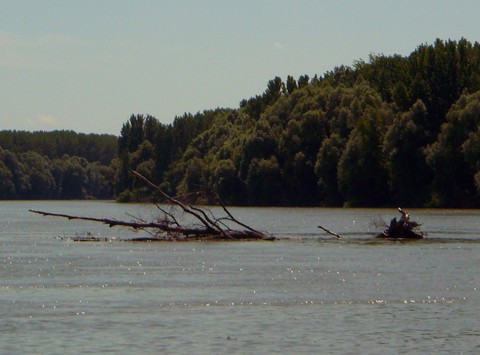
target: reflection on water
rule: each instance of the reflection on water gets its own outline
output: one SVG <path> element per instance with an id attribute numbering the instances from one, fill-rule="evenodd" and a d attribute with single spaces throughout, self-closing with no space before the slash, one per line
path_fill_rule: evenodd
<path id="1" fill-rule="evenodd" d="M 118 242 L 78 243 L 57 238 L 86 232 L 111 239 L 139 236 L 133 232 L 89 223 L 40 217 L 27 212 L 28 207 L 72 214 L 129 219 L 125 212 L 146 217 L 153 212 L 142 205 L 122 205 L 106 202 L 14 202 L 0 204 L 0 251 L 1 293 L 0 353 L 97 353 L 101 352 L 194 353 L 372 353 L 425 353 L 474 353 L 480 351 L 479 294 L 479 211 L 451 211 L 421 210 L 411 211 L 412 218 L 423 223 L 422 229 L 429 234 L 428 239 L 417 241 L 392 241 L 372 238 L 378 231 L 371 224 L 372 218 L 389 219 L 396 215 L 396 210 L 370 209 L 234 209 L 235 216 L 254 227 L 267 230 L 282 239 L 276 242 L 202 243 L 140 243 Z M 322 232 L 318 224 L 345 236 L 342 240 Z"/>

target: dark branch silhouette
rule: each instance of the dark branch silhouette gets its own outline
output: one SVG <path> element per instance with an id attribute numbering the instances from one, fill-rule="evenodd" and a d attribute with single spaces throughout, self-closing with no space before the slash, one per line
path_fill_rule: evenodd
<path id="1" fill-rule="evenodd" d="M 144 182 L 150 188 L 164 199 L 171 204 L 180 207 L 187 214 L 192 216 L 201 223 L 201 226 L 182 226 L 174 215 L 156 204 L 157 208 L 165 215 L 163 219 L 153 222 L 140 219 L 135 217 L 135 221 L 125 221 L 113 219 L 70 215 L 61 213 L 55 213 L 30 209 L 29 211 L 46 216 L 66 218 L 70 220 L 83 220 L 101 223 L 113 227 L 117 226 L 131 228 L 135 230 L 145 230 L 152 236 L 131 239 L 136 241 L 145 240 L 257 240 L 272 240 L 276 238 L 256 230 L 238 221 L 225 206 L 224 204 L 219 201 L 228 217 L 217 218 L 212 215 L 210 218 L 207 213 L 208 211 L 211 215 L 211 211 L 198 207 L 184 204 L 179 200 L 168 195 L 158 186 L 136 171 L 132 171 L 133 174 Z M 225 226 L 221 220 L 227 220 L 244 228 L 236 230 Z M 89 237 L 86 241 L 93 239 Z"/>

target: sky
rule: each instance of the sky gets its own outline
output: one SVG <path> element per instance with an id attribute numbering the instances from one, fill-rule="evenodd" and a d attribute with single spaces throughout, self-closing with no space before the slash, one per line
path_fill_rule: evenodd
<path id="1" fill-rule="evenodd" d="M 358 59 L 368 60 L 369 54 L 408 55 L 421 44 L 433 44 L 436 38 L 458 40 L 463 37 L 473 43 L 480 40 L 480 0 L 248 0 L 163 0 L 0 0 L 0 130 L 73 130 L 77 132 L 119 134 L 122 126 L 132 114 L 150 114 L 164 123 L 171 123 L 176 116 L 220 107 L 238 108 L 240 101 L 264 92 L 268 81 L 279 75 L 285 81 L 287 76 L 321 75 L 339 65 L 351 65 Z"/>

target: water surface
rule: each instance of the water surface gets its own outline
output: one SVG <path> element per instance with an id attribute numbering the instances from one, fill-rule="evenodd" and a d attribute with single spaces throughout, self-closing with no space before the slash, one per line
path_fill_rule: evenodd
<path id="1" fill-rule="evenodd" d="M 106 352 L 129 353 L 329 353 L 351 354 L 362 353 L 478 353 L 480 349 L 479 292 L 480 210 L 411 210 L 411 217 L 422 223 L 429 239 L 407 242 L 379 240 L 372 237 L 379 230 L 371 225 L 371 220 L 381 218 L 387 221 L 398 214 L 395 210 L 371 209 L 236 208 L 231 210 L 241 221 L 280 237 L 276 242 L 254 242 L 142 243 L 122 242 L 76 243 L 67 238 L 80 234 L 89 234 L 110 239 L 140 236 L 132 231 L 86 222 L 44 217 L 27 212 L 29 208 L 86 216 L 130 219 L 132 214 L 147 219 L 158 212 L 144 205 L 125 205 L 108 202 L 62 202 L 37 201 L 33 202 L 0 202 L 0 315 L 0 353 L 97 353 Z M 319 230 L 318 224 L 343 235 L 344 239 L 337 239 Z"/>

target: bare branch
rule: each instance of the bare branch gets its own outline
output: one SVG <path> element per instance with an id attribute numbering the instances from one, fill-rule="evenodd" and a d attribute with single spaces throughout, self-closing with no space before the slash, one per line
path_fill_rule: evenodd
<path id="1" fill-rule="evenodd" d="M 136 230 L 151 228 L 160 230 L 165 232 L 178 233 L 188 235 L 192 234 L 192 235 L 205 233 L 218 234 L 218 232 L 210 230 L 196 228 L 176 227 L 172 227 L 169 225 L 164 223 L 146 222 L 148 223 L 136 222 L 129 222 L 103 218 L 86 217 L 69 215 L 65 214 L 53 213 L 42 211 L 29 209 L 31 210 L 28 211 L 46 216 L 61 217 L 66 218 L 70 220 L 82 220 L 102 223 L 107 225 L 110 227 L 119 226 L 132 228 Z"/>
<path id="2" fill-rule="evenodd" d="M 323 230 L 329 234 L 330 234 L 338 238 L 342 238 L 342 236 L 341 235 L 331 231 L 321 226 L 319 226 L 317 227 Z"/>
<path id="3" fill-rule="evenodd" d="M 177 199 L 173 198 L 168 195 L 158 186 L 153 183 L 145 177 L 139 173 L 133 170 L 132 169 L 132 173 L 143 181 L 150 187 L 159 193 L 163 197 L 168 201 L 182 208 L 183 211 L 194 216 L 195 217 L 208 229 L 212 229 L 212 226 L 201 216 L 197 213 L 193 211 Z"/>
<path id="4" fill-rule="evenodd" d="M 237 220 L 226 207 L 220 199 L 216 196 L 215 197 L 217 201 L 222 207 L 226 214 L 229 216 L 230 220 L 243 227 L 248 229 L 248 230 L 259 233 L 258 231 L 243 223 Z"/>
<path id="5" fill-rule="evenodd" d="M 76 216 L 60 213 L 54 213 L 36 210 L 29 211 L 45 216 L 49 216 L 66 218 L 70 220 L 82 220 L 96 222 L 105 224 L 111 227 L 118 226 L 132 228 L 135 230 L 143 230 L 151 236 L 149 237 L 142 237 L 129 240 L 142 241 L 174 240 L 178 241 L 197 240 L 274 240 L 275 238 L 258 231 L 238 221 L 227 209 L 223 204 L 219 201 L 228 217 L 217 219 L 209 209 L 206 213 L 203 209 L 191 205 L 187 205 L 183 203 L 176 198 L 172 198 L 159 187 L 137 172 L 132 171 L 132 174 L 139 178 L 160 195 L 166 201 L 181 208 L 183 212 L 192 216 L 201 223 L 201 226 L 191 226 L 187 227 L 183 226 L 178 222 L 173 213 L 167 211 L 156 203 L 156 207 L 166 216 L 163 221 L 150 222 L 141 218 L 132 216 L 134 220 L 129 222 L 114 219 Z M 246 228 L 246 230 L 232 230 L 221 220 L 228 220 L 236 223 Z M 89 241 L 91 240 L 82 238 L 78 241 Z M 211 213 L 211 218 L 207 213 Z"/>
<path id="6" fill-rule="evenodd" d="M 177 220 L 173 214 L 163 209 L 159 204 L 155 203 L 156 207 L 168 217 L 170 217 L 173 221 L 172 223 L 178 226 L 180 226 L 180 225 Z"/>
<path id="7" fill-rule="evenodd" d="M 212 227 L 219 231 L 220 233 L 226 237 L 228 237 L 224 232 L 224 231 L 219 225 L 209 218 L 207 214 L 202 209 L 189 205 L 190 208 L 202 214 L 206 221 L 212 225 Z"/>

